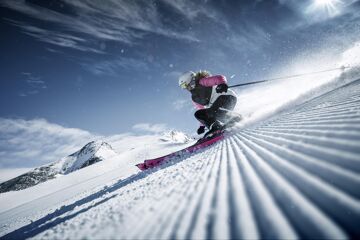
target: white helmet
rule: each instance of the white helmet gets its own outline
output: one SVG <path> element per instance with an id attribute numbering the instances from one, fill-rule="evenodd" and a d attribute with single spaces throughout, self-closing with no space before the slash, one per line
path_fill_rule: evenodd
<path id="1" fill-rule="evenodd" d="M 184 73 L 179 77 L 179 86 L 184 89 L 186 89 L 190 84 L 190 86 L 196 83 L 193 81 L 195 76 L 195 73 L 191 71 L 189 71 Z M 193 85 L 192 87 L 194 87 Z"/>

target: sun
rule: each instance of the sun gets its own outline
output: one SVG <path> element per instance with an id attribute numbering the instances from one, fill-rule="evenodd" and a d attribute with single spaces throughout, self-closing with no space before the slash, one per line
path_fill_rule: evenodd
<path id="1" fill-rule="evenodd" d="M 315 0 L 315 2 L 318 6 L 322 6 L 331 5 L 334 0 Z"/>
<path id="2" fill-rule="evenodd" d="M 336 15 L 338 12 L 338 8 L 344 3 L 340 0 L 314 0 L 314 6 L 315 8 L 324 10 L 331 16 Z"/>
<path id="3" fill-rule="evenodd" d="M 337 5 L 335 4 L 341 3 L 341 0 L 315 0 L 315 3 L 316 5 L 325 7 L 330 6 L 331 8 L 331 6 L 335 7 Z"/>

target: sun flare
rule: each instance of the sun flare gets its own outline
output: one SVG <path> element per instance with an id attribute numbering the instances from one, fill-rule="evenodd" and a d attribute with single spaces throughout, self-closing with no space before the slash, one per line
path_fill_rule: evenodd
<path id="1" fill-rule="evenodd" d="M 321 6 L 330 5 L 331 5 L 334 0 L 315 0 L 317 5 Z"/>
<path id="2" fill-rule="evenodd" d="M 335 15 L 338 13 L 339 9 L 339 7 L 344 3 L 340 0 L 314 0 L 314 2 L 315 8 L 319 9 L 324 10 L 330 15 Z"/>

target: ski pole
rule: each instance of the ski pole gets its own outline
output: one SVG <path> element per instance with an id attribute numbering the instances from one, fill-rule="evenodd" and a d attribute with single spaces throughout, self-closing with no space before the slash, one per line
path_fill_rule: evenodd
<path id="1" fill-rule="evenodd" d="M 250 82 L 239 84 L 233 85 L 228 87 L 228 88 L 232 88 L 244 86 L 249 85 L 257 84 L 265 82 L 277 80 L 288 79 L 302 76 L 315 74 L 327 72 L 338 70 L 342 70 L 343 71 L 348 68 L 352 68 L 349 66 L 347 67 L 343 66 L 341 67 L 330 69 L 314 72 L 299 74 L 292 75 L 280 77 L 273 78 L 260 80 L 258 81 Z"/>

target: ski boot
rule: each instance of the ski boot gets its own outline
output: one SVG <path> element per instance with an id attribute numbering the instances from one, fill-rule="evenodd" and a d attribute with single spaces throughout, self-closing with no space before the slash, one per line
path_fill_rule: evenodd
<path id="1" fill-rule="evenodd" d="M 205 134 L 203 138 L 210 138 L 217 135 L 218 134 L 222 132 L 224 128 L 224 124 L 222 123 L 218 120 L 217 120 L 210 126 L 210 130 Z"/>

